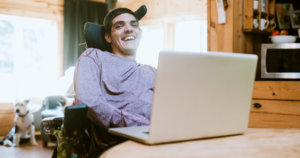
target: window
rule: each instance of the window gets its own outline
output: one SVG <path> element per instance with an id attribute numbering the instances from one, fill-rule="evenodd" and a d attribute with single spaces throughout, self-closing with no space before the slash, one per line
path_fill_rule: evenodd
<path id="1" fill-rule="evenodd" d="M 163 47 L 164 41 L 164 35 L 163 28 L 161 27 L 149 26 L 141 27 L 142 31 L 143 30 L 142 40 L 140 42 L 139 49 L 138 47 L 136 59 L 138 63 L 140 63 L 150 65 L 154 67 L 157 67 L 158 62 L 158 58 L 159 52 Z"/>
<path id="2" fill-rule="evenodd" d="M 187 21 L 178 23 L 175 25 L 174 34 L 175 35 L 174 42 L 174 46 L 175 50 L 183 51 L 200 52 L 198 51 L 206 52 L 207 50 L 207 26 L 206 21 L 199 21 L 193 20 L 195 21 Z"/>
<path id="3" fill-rule="evenodd" d="M 163 23 L 159 23 L 155 26 L 148 25 L 142 26 L 143 34 L 142 39 L 140 45 L 138 49 L 136 58 L 138 63 L 146 64 L 157 67 L 158 61 L 159 52 L 163 49 L 171 49 L 179 51 L 198 52 L 207 52 L 207 23 L 205 19 L 204 20 L 196 19 L 186 20 L 185 21 L 179 20 L 171 21 Z"/>
<path id="4" fill-rule="evenodd" d="M 1 89 L 0 94 L 0 101 L 12 101 L 17 98 L 30 97 L 43 97 L 52 93 L 53 83 L 57 80 L 59 73 L 58 42 L 58 27 L 56 21 L 14 16 L 0 14 L 0 85 Z"/>

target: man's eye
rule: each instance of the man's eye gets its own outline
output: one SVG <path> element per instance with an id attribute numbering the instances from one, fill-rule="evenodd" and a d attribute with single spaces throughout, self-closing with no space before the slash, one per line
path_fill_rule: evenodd
<path id="1" fill-rule="evenodd" d="M 116 24 L 115 29 L 119 29 L 123 26 L 121 25 L 117 25 Z"/>
<path id="2" fill-rule="evenodd" d="M 138 27 L 138 23 L 132 23 L 132 26 L 137 27 Z"/>

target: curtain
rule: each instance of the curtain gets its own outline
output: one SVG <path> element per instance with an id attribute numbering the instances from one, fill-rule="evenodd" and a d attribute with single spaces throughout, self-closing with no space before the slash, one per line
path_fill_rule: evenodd
<path id="1" fill-rule="evenodd" d="M 63 69 L 64 71 L 71 66 L 75 66 L 77 60 L 80 55 L 85 49 L 85 42 L 83 29 L 86 22 L 91 22 L 101 24 L 103 23 L 103 20 L 107 12 L 107 5 L 104 3 L 95 2 L 91 2 L 87 0 L 65 0 L 64 5 L 64 41 L 63 64 Z"/>

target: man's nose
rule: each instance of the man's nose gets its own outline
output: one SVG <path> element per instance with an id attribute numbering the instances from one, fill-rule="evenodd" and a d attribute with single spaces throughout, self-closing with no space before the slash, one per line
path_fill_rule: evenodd
<path id="1" fill-rule="evenodd" d="M 133 27 L 130 25 L 126 25 L 125 28 L 125 33 L 129 33 L 133 32 Z"/>

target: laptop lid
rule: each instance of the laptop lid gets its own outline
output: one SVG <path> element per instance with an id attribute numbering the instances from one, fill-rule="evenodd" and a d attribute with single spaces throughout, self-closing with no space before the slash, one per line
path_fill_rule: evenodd
<path id="1" fill-rule="evenodd" d="M 179 52 L 169 51 L 162 51 L 159 56 L 158 68 L 157 68 L 151 118 L 149 141 L 150 144 L 155 143 L 193 139 L 243 133 L 247 128 L 254 81 L 257 61 L 257 56 L 255 55 L 232 53 L 222 53 L 218 52 L 198 53 Z"/>

